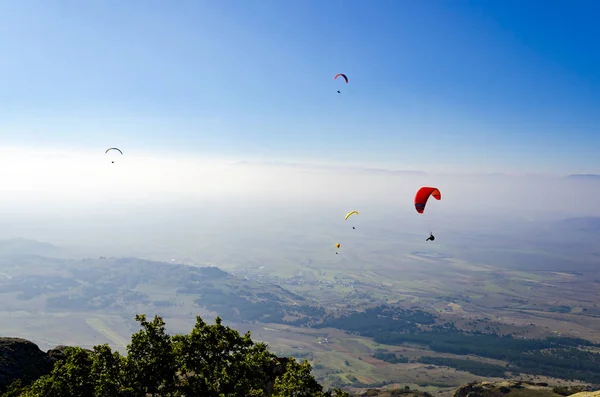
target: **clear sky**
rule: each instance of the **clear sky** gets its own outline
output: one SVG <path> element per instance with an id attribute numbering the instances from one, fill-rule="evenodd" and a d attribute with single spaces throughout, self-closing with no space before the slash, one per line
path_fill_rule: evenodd
<path id="1" fill-rule="evenodd" d="M 115 145 L 127 153 L 137 150 L 158 150 L 243 158 L 371 163 L 386 167 L 445 170 L 600 173 L 600 1 L 508 0 L 499 1 L 363 0 L 274 0 L 154 1 L 132 0 L 80 1 L 10 0 L 0 2 L 0 145 L 72 146 L 101 151 Z M 346 73 L 351 83 L 332 80 L 336 73 Z"/>

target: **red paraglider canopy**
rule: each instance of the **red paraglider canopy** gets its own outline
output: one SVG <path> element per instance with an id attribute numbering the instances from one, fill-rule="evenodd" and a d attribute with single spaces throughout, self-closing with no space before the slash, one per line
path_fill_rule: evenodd
<path id="1" fill-rule="evenodd" d="M 338 78 L 336 77 L 342 76 L 345 80 L 346 83 L 348 83 L 348 79 L 346 75 L 344 74 L 340 74 L 342 73 L 338 74 L 334 77 L 334 80 Z"/>
<path id="2" fill-rule="evenodd" d="M 423 213 L 427 202 L 430 196 L 433 196 L 437 200 L 441 200 L 441 192 L 437 188 L 433 187 L 421 187 L 417 192 L 415 196 L 414 201 L 415 208 L 418 213 Z"/>

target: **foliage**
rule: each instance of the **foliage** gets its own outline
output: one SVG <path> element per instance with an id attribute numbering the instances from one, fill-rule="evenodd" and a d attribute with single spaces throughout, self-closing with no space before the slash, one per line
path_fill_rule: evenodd
<path id="1" fill-rule="evenodd" d="M 399 331 L 413 331 L 418 330 L 418 324 L 429 325 L 435 323 L 435 316 L 419 310 L 410 311 L 385 305 L 367 309 L 363 312 L 356 312 L 347 316 L 335 317 L 329 316 L 320 324 L 314 325 L 313 328 L 324 328 L 331 327 L 359 333 L 362 335 L 371 337 L 380 333 L 391 332 L 395 333 Z"/>
<path id="2" fill-rule="evenodd" d="M 584 386 L 556 386 L 553 388 L 553 392 L 564 396 L 568 396 L 577 393 L 581 392 L 586 391 L 586 387 Z"/>
<path id="3" fill-rule="evenodd" d="M 506 375 L 506 367 L 499 365 L 486 363 L 478 361 L 464 359 L 460 359 L 441 357 L 422 356 L 418 361 L 424 364 L 431 364 L 439 366 L 445 366 L 454 368 L 460 371 L 465 371 L 479 376 L 504 378 Z"/>
<path id="4" fill-rule="evenodd" d="M 384 352 L 380 351 L 375 353 L 372 357 L 384 361 L 394 364 L 403 363 L 408 363 L 410 358 L 400 355 L 399 356 L 392 352 Z"/>
<path id="5" fill-rule="evenodd" d="M 18 397 L 25 393 L 29 388 L 22 379 L 17 379 L 16 381 L 12 382 L 6 391 L 2 394 L 0 394 L 3 397 Z"/>
<path id="6" fill-rule="evenodd" d="M 427 313 L 395 309 L 388 306 L 381 306 L 361 312 L 356 312 L 336 318 L 330 318 L 313 328 L 331 327 L 357 333 L 363 336 L 372 338 L 377 343 L 391 345 L 400 345 L 406 343 L 424 345 L 433 351 L 458 355 L 471 355 L 508 361 L 507 368 L 486 365 L 479 362 L 468 364 L 466 359 L 447 359 L 441 364 L 485 376 L 498 376 L 506 371 L 547 376 L 571 380 L 580 380 L 592 383 L 600 383 L 600 354 L 584 349 L 591 346 L 599 345 L 579 338 L 561 337 L 551 337 L 544 339 L 530 339 L 516 338 L 510 335 L 499 335 L 494 333 L 468 332 L 459 331 L 452 324 L 431 326 L 431 331 L 425 331 L 418 325 L 432 325 L 433 317 Z M 394 357 L 382 355 L 380 359 L 385 361 L 394 360 Z"/>
<path id="7" fill-rule="evenodd" d="M 321 397 L 349 397 L 342 390 L 324 391 L 311 374 L 311 366 L 307 361 L 299 362 L 292 358 L 281 358 L 269 352 L 265 343 L 253 343 L 249 332 L 242 336 L 235 330 L 222 324 L 221 318 L 217 317 L 214 325 L 207 324 L 198 316 L 195 326 L 189 334 L 170 336 L 165 331 L 165 322 L 157 315 L 149 322 L 144 314 L 135 317 L 142 329 L 133 335 L 125 358 L 117 352 L 112 352 L 108 345 L 96 346 L 92 352 L 77 347 L 65 349 L 65 358 L 56 362 L 51 373 L 40 378 L 28 387 L 16 381 L 5 395 L 30 397 L 45 396 L 135 397 L 156 396 L 180 397 L 198 395 L 209 397 L 235 397 L 239 396 L 268 397 L 310 396 Z"/>

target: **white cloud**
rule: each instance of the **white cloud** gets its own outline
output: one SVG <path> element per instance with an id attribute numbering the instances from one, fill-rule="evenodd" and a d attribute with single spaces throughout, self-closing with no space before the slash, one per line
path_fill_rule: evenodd
<path id="1" fill-rule="evenodd" d="M 364 165 L 288 163 L 220 158 L 197 157 L 164 151 L 144 152 L 122 148 L 124 155 L 117 155 L 113 164 L 102 148 L 98 150 L 64 147 L 34 148 L 0 146 L 0 169 L 2 173 L 0 188 L 0 214 L 4 220 L 0 228 L 0 237 L 28 237 L 55 241 L 60 238 L 64 241 L 83 239 L 123 243 L 136 238 L 141 241 L 187 238 L 193 245 L 216 233 L 223 233 L 223 239 L 240 237 L 247 233 L 257 235 L 270 228 L 279 232 L 275 239 L 291 234 L 323 233 L 330 227 L 338 227 L 346 212 L 355 209 L 360 210 L 360 221 L 374 230 L 418 230 L 432 217 L 440 227 L 466 230 L 479 223 L 494 229 L 497 222 L 509 219 L 535 220 L 573 216 L 600 215 L 600 208 L 595 197 L 600 193 L 600 183 L 544 176 L 470 175 L 448 175 L 395 171 Z M 424 217 L 414 211 L 413 198 L 417 188 L 428 185 L 437 186 L 442 192 L 442 202 L 431 200 Z"/>

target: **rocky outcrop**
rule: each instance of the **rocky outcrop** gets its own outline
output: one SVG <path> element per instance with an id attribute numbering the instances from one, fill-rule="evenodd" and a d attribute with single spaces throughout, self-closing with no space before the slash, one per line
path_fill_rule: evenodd
<path id="1" fill-rule="evenodd" d="M 555 387 L 551 386 L 546 383 L 537 383 L 521 381 L 505 381 L 501 382 L 474 382 L 460 387 L 453 393 L 453 397 L 512 397 L 524 397 L 557 397 L 574 395 L 578 392 L 585 388 L 581 386 L 571 387 Z"/>
<path id="2" fill-rule="evenodd" d="M 66 349 L 70 348 L 70 346 L 69 346 L 60 345 L 52 349 L 47 352 L 48 356 L 55 361 L 62 361 L 66 359 Z M 82 349 L 85 351 L 89 353 L 93 353 L 93 351 L 89 349 Z"/>
<path id="3" fill-rule="evenodd" d="M 581 392 L 570 395 L 569 397 L 600 397 L 600 391 L 584 391 L 586 392 Z"/>
<path id="4" fill-rule="evenodd" d="M 417 390 L 412 390 L 408 388 L 401 389 L 395 389 L 391 390 L 379 389 L 369 389 L 356 396 L 360 397 L 433 397 L 430 393 Z"/>
<path id="5" fill-rule="evenodd" d="M 5 338 L 0 338 L 0 393 L 3 393 L 10 384 L 15 380 L 20 379 L 25 383 L 31 382 L 46 374 L 50 373 L 53 367 L 54 359 L 44 352 L 35 344 L 27 340 L 18 338 Z"/>

